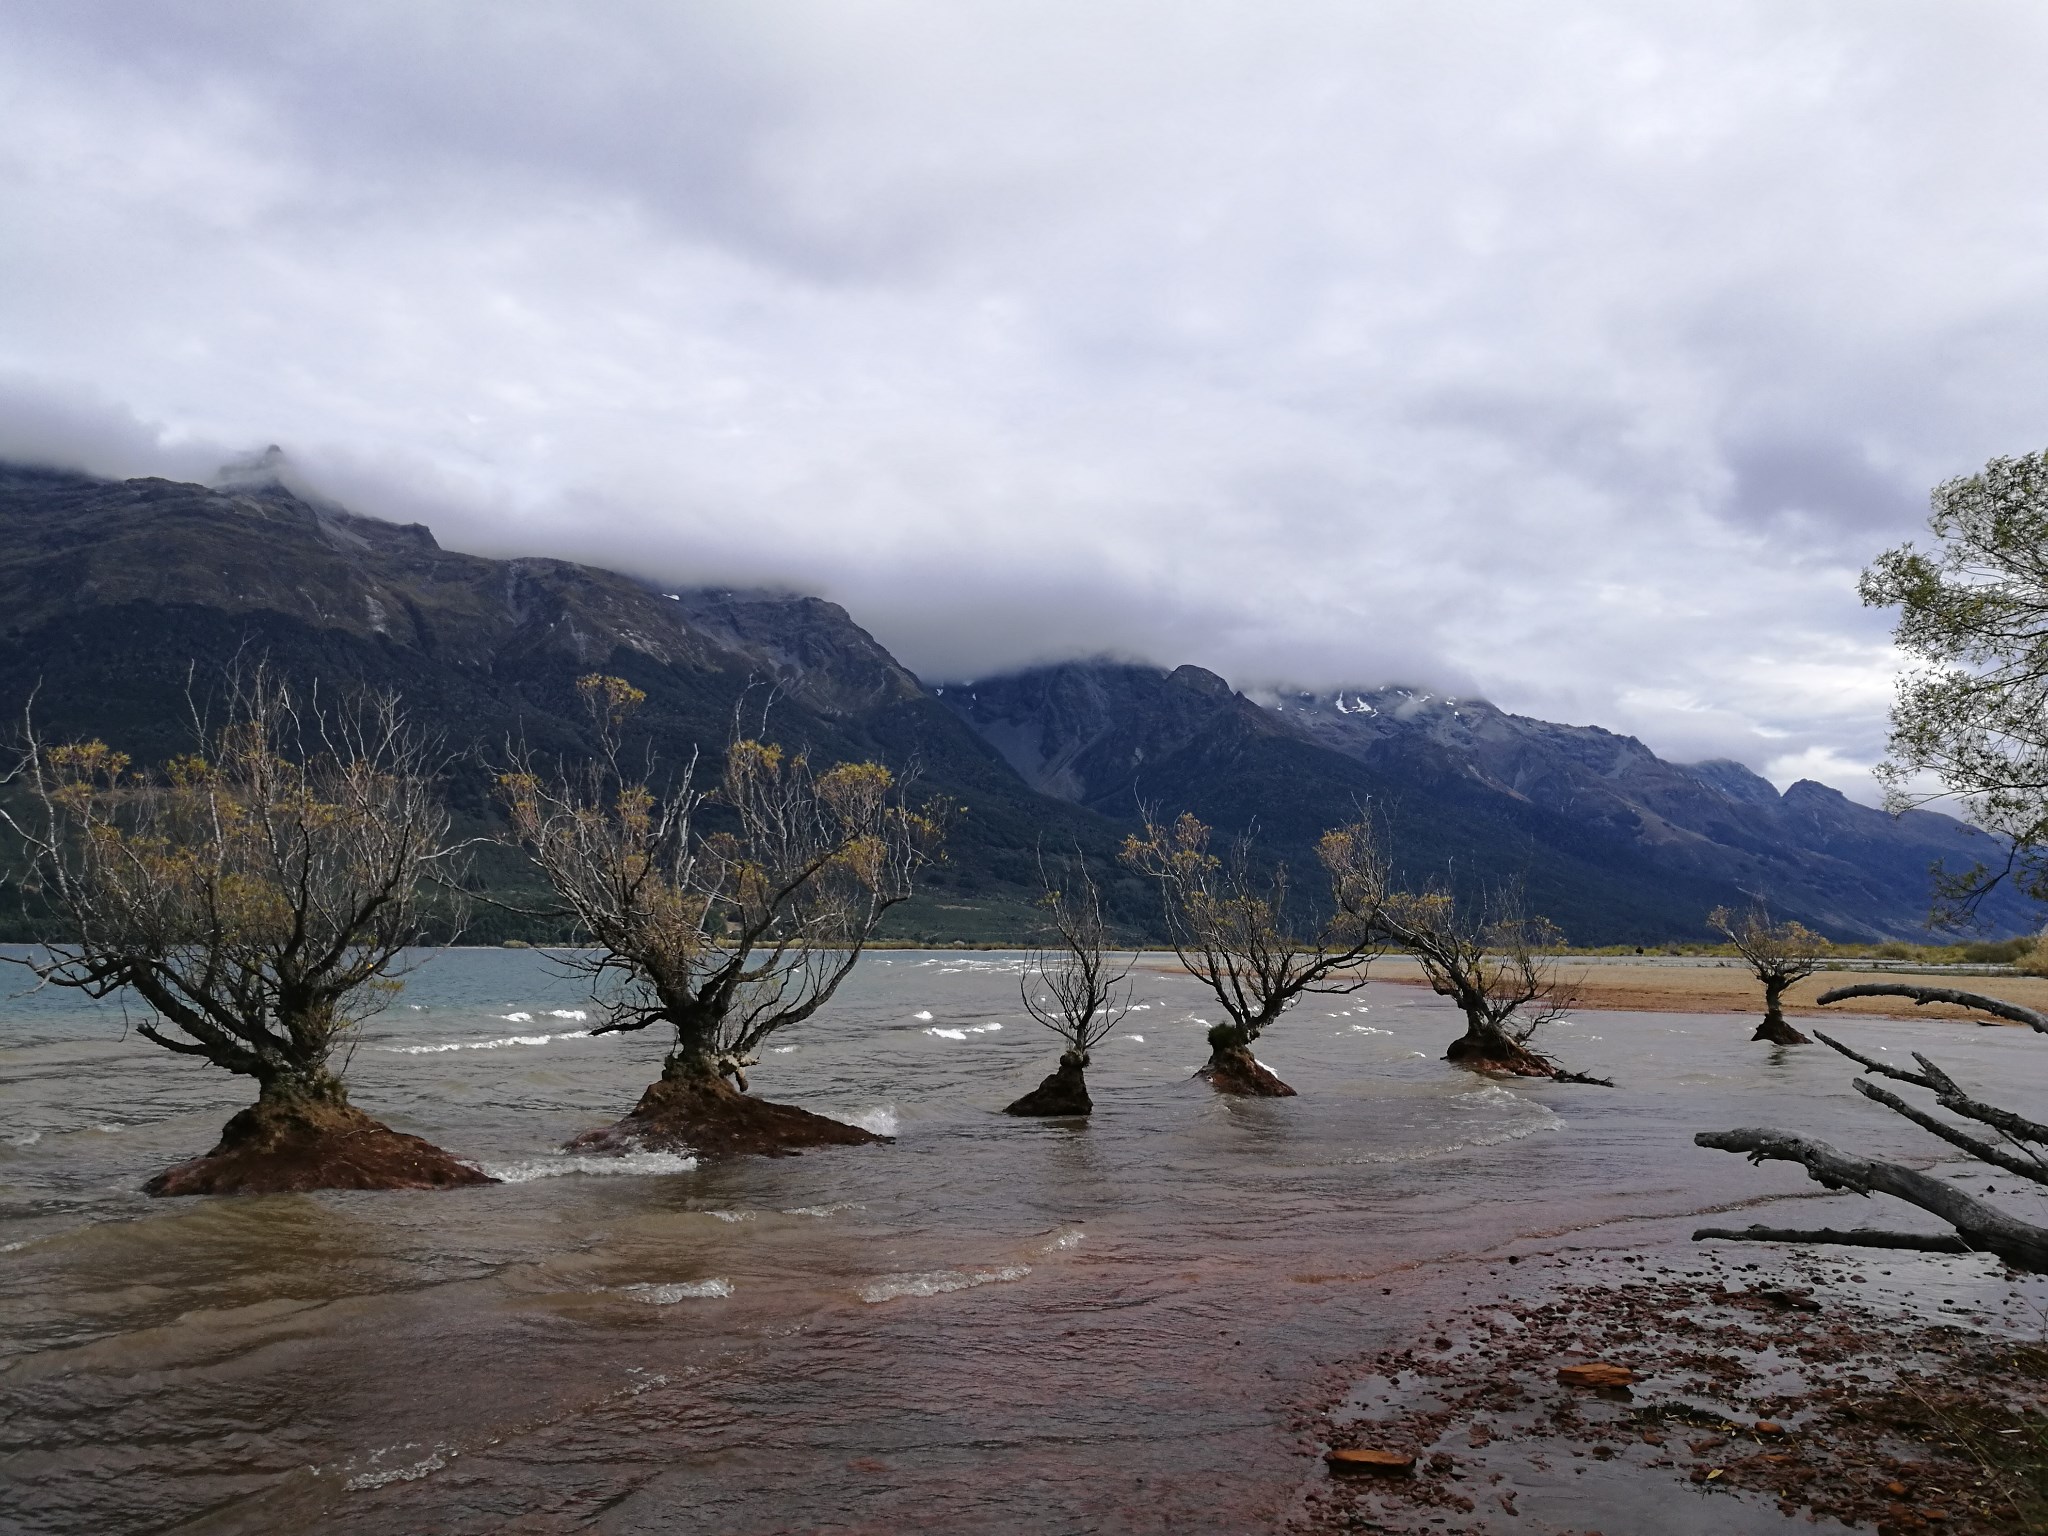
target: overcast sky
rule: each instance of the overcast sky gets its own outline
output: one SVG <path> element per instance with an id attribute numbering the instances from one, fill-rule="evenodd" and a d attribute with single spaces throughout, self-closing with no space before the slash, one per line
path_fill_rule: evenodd
<path id="1" fill-rule="evenodd" d="M 1857 570 L 1920 528 L 1932 483 L 2048 441 L 2048 6 L 1945 0 L 1664 4 L 769 0 L 556 3 L 0 0 L 0 453 L 112 472 L 207 476 L 226 454 L 281 443 L 315 484 L 367 513 L 429 520 L 450 547 L 585 558 L 676 582 L 775 582 L 829 594 L 930 681 L 1096 652 L 1210 666 L 1240 685 L 1417 683 L 1639 735 L 1667 757 L 1735 756 L 1780 782 L 1815 776 L 1868 799 L 1895 667 L 1887 616 L 1858 607 Z"/>

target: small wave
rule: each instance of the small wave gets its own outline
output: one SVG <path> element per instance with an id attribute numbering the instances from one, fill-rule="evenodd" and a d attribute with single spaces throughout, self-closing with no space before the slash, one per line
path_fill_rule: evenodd
<path id="1" fill-rule="evenodd" d="M 800 1207 L 787 1209 L 781 1213 L 785 1215 L 815 1218 L 826 1218 L 841 1211 L 866 1209 L 863 1203 L 857 1202 L 838 1202 L 829 1205 Z"/>
<path id="2" fill-rule="evenodd" d="M 706 1210 L 705 1214 L 726 1223 L 739 1223 L 755 1219 L 754 1213 L 747 1211 L 721 1210 Z"/>
<path id="3" fill-rule="evenodd" d="M 695 1282 L 663 1284 L 643 1283 L 621 1287 L 621 1292 L 652 1305 L 670 1305 L 687 1299 L 721 1299 L 730 1297 L 734 1292 L 732 1284 L 723 1278 Z"/>
<path id="4" fill-rule="evenodd" d="M 483 1164 L 484 1171 L 504 1183 L 522 1183 L 545 1178 L 573 1175 L 601 1176 L 682 1173 L 697 1168 L 696 1157 L 671 1152 L 645 1151 L 602 1157 L 566 1155 L 504 1165 Z"/>
<path id="5" fill-rule="evenodd" d="M 8 1145 L 20 1148 L 26 1148 L 34 1145 L 42 1139 L 43 1133 L 39 1131 L 32 1131 L 1 1138 Z"/>
<path id="6" fill-rule="evenodd" d="M 787 1046 L 777 1047 L 771 1048 L 771 1052 L 775 1054 L 787 1054 L 796 1051 L 799 1047 L 792 1045 Z"/>
<path id="7" fill-rule="evenodd" d="M 572 1030 L 547 1034 L 500 1037 L 486 1040 L 425 1045 L 380 1047 L 386 1052 L 400 1054 L 434 1054 L 465 1050 L 486 1050 L 503 1048 L 509 1046 L 540 1046 L 554 1041 L 589 1037 L 589 1030 Z"/>
<path id="8" fill-rule="evenodd" d="M 501 1016 L 506 1022 L 523 1023 L 531 1023 L 533 1014 L 523 1011 L 514 1011 Z"/>
<path id="9" fill-rule="evenodd" d="M 1141 1034 L 1126 1034 L 1123 1038 L 1140 1044 L 1145 1043 L 1145 1037 Z"/>
<path id="10" fill-rule="evenodd" d="M 912 1016 L 914 1020 L 921 1022 L 928 1022 L 932 1020 L 934 1016 L 929 1009 L 919 1011 Z"/>
<path id="11" fill-rule="evenodd" d="M 897 1274 L 881 1277 L 861 1288 L 859 1295 L 864 1302 L 877 1303 L 908 1297 L 928 1297 L 987 1284 L 1019 1280 L 1032 1273 L 1029 1265 L 1007 1265 L 993 1270 L 971 1271 L 937 1271 Z"/>
<path id="12" fill-rule="evenodd" d="M 1354 1032 L 1369 1035 L 1391 1035 L 1392 1031 L 1365 1025 L 1354 1024 L 1348 1027 Z"/>
<path id="13" fill-rule="evenodd" d="M 343 1486 L 347 1491 L 366 1491 L 396 1483 L 417 1480 L 445 1467 L 448 1459 L 458 1454 L 444 1446 L 437 1446 L 426 1458 L 410 1465 L 386 1470 L 362 1473 L 348 1479 Z M 385 1453 L 380 1451 L 372 1454 L 372 1461 Z M 414 1449 L 412 1445 L 390 1449 Z"/>
<path id="14" fill-rule="evenodd" d="M 556 1009 L 547 1011 L 546 1017 L 578 1022 L 584 1022 L 588 1017 L 587 1011 L 579 1009 Z"/>
<path id="15" fill-rule="evenodd" d="M 118 1134 L 128 1129 L 126 1125 L 119 1123 L 99 1123 L 90 1126 L 90 1130 L 108 1134 Z"/>
<path id="16" fill-rule="evenodd" d="M 1040 1249 L 1043 1254 L 1069 1250 L 1079 1245 L 1083 1240 L 1085 1235 L 1083 1231 L 1076 1229 L 1060 1233 Z"/>
<path id="17" fill-rule="evenodd" d="M 893 1106 L 881 1106 L 852 1114 L 846 1117 L 847 1122 L 878 1135 L 894 1137 L 898 1132 L 898 1117 Z"/>
<path id="18" fill-rule="evenodd" d="M 1002 1031 L 1002 1023 L 992 1021 L 980 1025 L 952 1027 L 935 1027 L 924 1030 L 925 1034 L 953 1040 L 963 1040 L 968 1036 Z"/>

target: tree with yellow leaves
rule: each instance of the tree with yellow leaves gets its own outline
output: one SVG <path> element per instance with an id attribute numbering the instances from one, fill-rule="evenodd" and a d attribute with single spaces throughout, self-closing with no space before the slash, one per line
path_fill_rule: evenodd
<path id="1" fill-rule="evenodd" d="M 261 667 L 229 676 L 221 724 L 198 727 L 198 750 L 152 771 L 100 742 L 48 744 L 30 726 L 20 771 L 30 809 L 5 817 L 27 856 L 21 884 L 47 924 L 43 949 L 17 960 L 48 984 L 140 1004 L 137 1032 L 152 1043 L 256 1080 L 259 1102 L 231 1120 L 213 1154 L 169 1171 L 146 1186 L 155 1194 L 347 1188 L 433 1187 L 487 1181 L 482 1174 L 417 1138 L 396 1134 L 351 1106 L 334 1055 L 353 1028 L 387 1004 L 421 935 L 427 887 L 444 878 L 460 851 L 448 842 L 449 817 L 437 788 L 440 754 L 408 725 L 392 696 L 325 709 Z"/>
<path id="2" fill-rule="evenodd" d="M 1220 1092 L 1246 1096 L 1291 1096 L 1295 1091 L 1255 1060 L 1250 1047 L 1303 993 L 1353 993 L 1365 984 L 1365 965 L 1385 948 L 1373 921 L 1387 898 L 1388 864 L 1370 827 L 1362 821 L 1325 831 L 1315 850 L 1328 886 L 1321 914 L 1310 923 L 1290 908 L 1288 871 L 1283 864 L 1259 873 L 1250 836 L 1239 837 L 1221 856 L 1210 851 L 1211 829 L 1189 812 L 1169 826 L 1157 826 L 1147 814 L 1142 833 L 1130 835 L 1121 853 L 1124 864 L 1158 882 L 1170 939 L 1184 968 L 1209 989 L 1228 1019 L 1210 1030 L 1211 1059 L 1199 1073 Z"/>
<path id="3" fill-rule="evenodd" d="M 850 973 L 887 912 L 911 895 L 918 872 L 940 851 L 942 812 L 907 805 L 901 784 L 884 766 L 866 761 L 819 769 L 808 755 L 749 738 L 730 744 L 715 788 L 697 788 L 695 758 L 668 787 L 624 763 L 623 729 L 646 695 L 621 678 L 591 674 L 577 684 L 596 726 L 600 750 L 581 768 L 549 776 L 523 755 L 498 780 L 513 835 L 553 886 L 583 945 L 564 962 L 587 973 L 603 1019 L 593 1034 L 664 1028 L 673 1037 L 662 1075 L 624 1120 L 571 1143 L 583 1151 L 688 1148 L 707 1152 L 760 1151 L 878 1139 L 860 1129 L 748 1096 L 748 1069 L 771 1034 L 816 1015 Z"/>

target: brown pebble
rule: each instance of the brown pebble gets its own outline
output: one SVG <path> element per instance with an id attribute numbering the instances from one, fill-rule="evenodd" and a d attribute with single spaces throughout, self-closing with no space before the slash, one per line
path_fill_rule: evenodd
<path id="1" fill-rule="evenodd" d="M 1775 1436 L 1784 1434 L 1786 1432 L 1783 1426 L 1776 1422 L 1766 1420 L 1758 1422 L 1755 1426 L 1755 1430 L 1758 1434 Z"/>

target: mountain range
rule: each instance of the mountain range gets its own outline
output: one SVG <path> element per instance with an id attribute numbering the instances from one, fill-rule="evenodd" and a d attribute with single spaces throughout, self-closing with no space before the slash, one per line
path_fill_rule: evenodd
<path id="1" fill-rule="evenodd" d="M 1144 807 L 1169 816 L 1190 809 L 1228 835 L 1252 828 L 1266 853 L 1301 865 L 1322 828 L 1367 812 L 1385 829 L 1402 878 L 1474 889 L 1511 880 L 1577 944 L 1654 944 L 1706 937 L 1706 911 L 1756 898 L 1839 939 L 1923 938 L 1932 865 L 1996 860 L 1998 841 L 1950 817 L 1920 810 L 1895 818 L 1806 780 L 1781 793 L 1737 762 L 1667 763 L 1630 736 L 1513 716 L 1481 700 L 1384 687 L 1247 695 L 1209 671 L 1092 659 L 928 687 L 835 604 L 806 594 L 657 585 L 620 573 L 553 559 L 494 559 L 442 549 L 425 526 L 378 521 L 294 490 L 259 466 L 215 487 L 0 464 L 0 707 L 52 737 L 98 736 L 147 761 L 190 748 L 189 697 L 234 657 L 257 655 L 300 680 L 395 689 L 463 755 L 450 787 L 461 817 L 489 822 L 489 768 L 518 740 L 543 753 L 578 754 L 590 745 L 573 681 L 593 669 L 622 674 L 650 695 L 637 719 L 647 745 L 670 763 L 723 747 L 739 710 L 766 710 L 771 734 L 831 758 L 879 757 L 962 806 L 948 860 L 896 923 L 903 937 L 1013 939 L 1030 929 L 1039 850 L 1079 849 L 1102 876 L 1113 917 L 1135 937 L 1157 926 L 1150 891 L 1115 866 L 1114 851 Z M 1983 915 L 1998 935 L 2035 925 L 2026 904 L 2000 892 Z M 506 855 L 479 866 L 484 883 L 515 888 L 529 877 Z M 511 936 L 519 921 L 494 911 L 479 918 L 479 937 Z"/>

